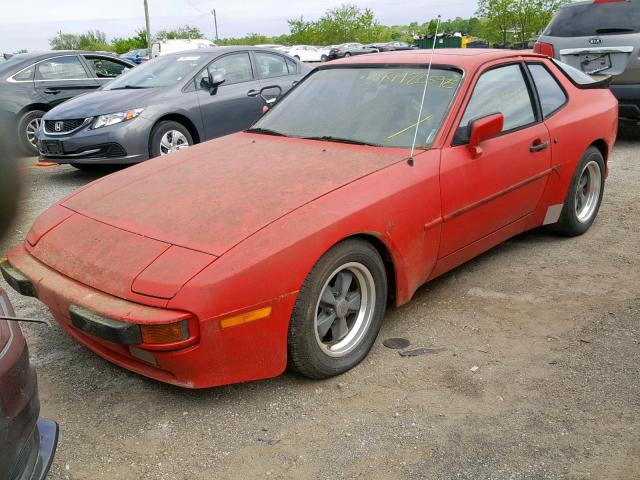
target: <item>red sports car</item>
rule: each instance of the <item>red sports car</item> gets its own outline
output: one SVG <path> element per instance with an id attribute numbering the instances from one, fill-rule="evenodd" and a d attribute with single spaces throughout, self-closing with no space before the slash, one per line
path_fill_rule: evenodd
<path id="1" fill-rule="evenodd" d="M 388 305 L 404 305 L 421 285 L 520 232 L 543 225 L 568 236 L 583 234 L 595 220 L 603 195 L 607 166 L 617 131 L 617 102 L 604 83 L 542 55 L 508 51 L 440 50 L 433 57 L 426 51 L 392 52 L 334 62 L 317 68 L 246 132 L 231 135 L 102 178 L 59 202 L 36 220 L 24 243 L 11 250 L 2 270 L 7 281 L 22 294 L 37 296 L 74 338 L 108 360 L 146 376 L 185 387 L 199 388 L 276 376 L 288 367 L 312 378 L 330 377 L 354 367 L 366 356 L 377 336 Z"/>

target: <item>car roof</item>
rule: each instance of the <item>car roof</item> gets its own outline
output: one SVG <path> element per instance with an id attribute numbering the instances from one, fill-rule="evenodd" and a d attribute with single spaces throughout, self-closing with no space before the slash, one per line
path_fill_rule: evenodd
<path id="1" fill-rule="evenodd" d="M 467 69 L 475 68 L 487 62 L 502 59 L 525 57 L 547 58 L 542 55 L 536 54 L 530 51 L 514 50 L 482 49 L 474 49 L 454 48 L 452 49 L 436 49 L 433 53 L 433 64 L 458 66 Z M 403 64 L 428 64 L 432 59 L 432 49 L 418 50 L 394 51 L 363 55 L 334 61 L 329 65 L 362 64 L 392 64 L 396 63 Z"/>
<path id="2" fill-rule="evenodd" d="M 169 54 L 163 55 L 167 57 L 179 55 L 183 55 L 188 52 L 193 53 L 198 52 L 208 54 L 216 54 L 225 52 L 230 51 L 248 51 L 253 50 L 279 54 L 284 56 L 284 53 L 273 49 L 274 48 L 251 46 L 220 46 L 216 47 L 196 48 L 190 50 L 186 50 L 177 52 L 173 52 Z"/>

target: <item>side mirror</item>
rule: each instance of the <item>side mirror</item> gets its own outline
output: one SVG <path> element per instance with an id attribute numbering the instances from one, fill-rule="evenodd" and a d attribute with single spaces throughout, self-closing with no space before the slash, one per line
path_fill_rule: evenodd
<path id="1" fill-rule="evenodd" d="M 484 141 L 495 137 L 501 133 L 504 127 L 504 114 L 498 113 L 471 121 L 468 126 L 468 136 L 469 140 L 468 147 L 473 158 L 476 159 L 482 155 L 482 149 L 479 144 Z"/>
<path id="2" fill-rule="evenodd" d="M 218 89 L 225 81 L 224 74 L 219 72 L 213 75 L 209 71 L 209 92 L 211 96 L 217 94 Z"/>

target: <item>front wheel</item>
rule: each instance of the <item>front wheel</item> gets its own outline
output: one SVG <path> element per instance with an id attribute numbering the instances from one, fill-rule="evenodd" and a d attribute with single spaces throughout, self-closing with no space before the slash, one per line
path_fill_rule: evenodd
<path id="1" fill-rule="evenodd" d="M 174 121 L 160 121 L 153 129 L 150 138 L 150 144 L 149 148 L 151 157 L 164 156 L 187 148 L 193 144 L 192 136 L 184 125 Z"/>
<path id="2" fill-rule="evenodd" d="M 603 196 L 605 184 L 605 167 L 603 155 L 597 148 L 592 146 L 586 151 L 576 169 L 558 222 L 549 226 L 550 230 L 566 236 L 578 236 L 586 232 L 592 225 L 599 211 Z"/>
<path id="3" fill-rule="evenodd" d="M 347 240 L 330 249 L 315 265 L 304 282 L 293 310 L 288 337 L 288 364 L 291 369 L 308 377 L 318 379 L 326 378 L 344 373 L 354 367 L 364 359 L 370 350 L 379 332 L 385 312 L 387 297 L 387 280 L 385 266 L 377 250 L 370 243 L 360 240 Z"/>
<path id="4" fill-rule="evenodd" d="M 350 57 L 351 55 L 351 53 L 350 52 L 346 52 L 344 56 L 346 57 Z"/>
<path id="5" fill-rule="evenodd" d="M 328 59 L 327 55 L 322 55 L 320 61 L 324 63 L 325 61 L 326 63 Z"/>

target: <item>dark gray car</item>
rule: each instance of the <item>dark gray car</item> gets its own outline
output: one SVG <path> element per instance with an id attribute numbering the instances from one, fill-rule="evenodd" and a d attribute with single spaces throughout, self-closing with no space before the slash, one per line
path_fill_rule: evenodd
<path id="1" fill-rule="evenodd" d="M 560 9 L 538 40 L 534 48 L 536 52 L 549 55 L 591 75 L 613 75 L 611 90 L 620 102 L 620 119 L 640 122 L 640 0 L 612 1 L 601 1 L 589 0 L 569 4 Z"/>
<path id="2" fill-rule="evenodd" d="M 37 155 L 37 132 L 40 126 L 42 116 L 51 109 L 74 96 L 96 90 L 127 70 L 132 69 L 135 65 L 108 53 L 81 51 L 52 51 L 40 53 L 18 54 L 0 64 L 0 123 L 10 127 L 0 132 L 5 145 L 12 146 L 17 145 L 27 155 Z"/>
<path id="3" fill-rule="evenodd" d="M 248 128 L 261 116 L 264 105 L 286 92 L 309 72 L 310 68 L 292 58 L 269 49 L 250 47 L 218 47 L 184 52 L 159 57 L 131 70 L 98 91 L 71 100 L 47 113 L 39 133 L 40 155 L 48 160 L 83 168 L 98 164 L 131 164 L 186 148 L 194 144 Z"/>

